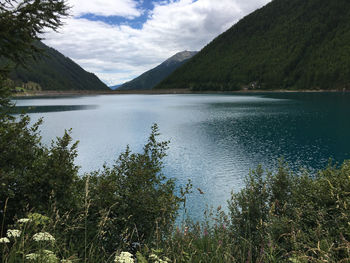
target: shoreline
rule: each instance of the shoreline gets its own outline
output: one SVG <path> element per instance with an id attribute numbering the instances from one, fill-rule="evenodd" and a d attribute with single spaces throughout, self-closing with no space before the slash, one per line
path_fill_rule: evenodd
<path id="1" fill-rule="evenodd" d="M 130 90 L 93 91 L 89 90 L 85 91 L 42 91 L 38 92 L 16 93 L 12 94 L 11 97 L 16 98 L 41 97 L 45 97 L 52 96 L 56 97 L 65 96 L 85 96 L 108 95 L 150 95 L 185 94 L 241 94 L 246 93 L 250 94 L 269 93 L 349 93 L 349 90 L 248 90 L 226 91 L 192 91 L 189 89 L 167 89 L 163 90 Z"/>

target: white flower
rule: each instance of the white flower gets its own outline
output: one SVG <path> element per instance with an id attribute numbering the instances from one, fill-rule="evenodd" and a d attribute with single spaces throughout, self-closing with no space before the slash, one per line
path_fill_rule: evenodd
<path id="1" fill-rule="evenodd" d="M 35 253 L 30 253 L 32 254 L 28 254 L 24 257 L 28 260 L 35 260 L 39 258 L 41 256 L 39 254 Z"/>
<path id="2" fill-rule="evenodd" d="M 119 256 L 116 256 L 114 262 L 117 263 L 134 263 L 134 260 L 131 253 L 127 252 L 121 252 Z"/>
<path id="3" fill-rule="evenodd" d="M 43 254 L 48 255 L 54 255 L 54 252 L 53 252 L 49 250 L 43 250 L 43 252 L 42 250 Z"/>
<path id="4" fill-rule="evenodd" d="M 55 241 L 55 239 L 50 233 L 46 232 L 42 232 L 38 233 L 33 236 L 33 240 L 37 242 L 42 241 Z"/>
<path id="5" fill-rule="evenodd" d="M 48 263 L 58 263 L 58 259 L 54 253 L 52 251 L 48 250 L 43 250 L 42 253 L 43 254 L 35 253 L 28 254 L 25 256 L 27 260 L 32 261 L 36 261 L 39 259 L 43 260 L 43 262 Z"/>
<path id="6" fill-rule="evenodd" d="M 23 219 L 19 219 L 17 222 L 21 224 L 23 223 L 24 224 L 30 221 L 30 219 L 28 218 L 21 218 Z"/>
<path id="7" fill-rule="evenodd" d="M 171 260 L 167 257 L 163 257 L 166 262 L 171 262 Z"/>
<path id="8" fill-rule="evenodd" d="M 172 261 L 168 258 L 166 257 L 164 257 L 164 260 L 160 258 L 155 254 L 152 254 L 148 257 L 155 263 L 167 263 Z"/>
<path id="9" fill-rule="evenodd" d="M 10 240 L 6 237 L 2 238 L 0 238 L 0 243 L 10 243 Z"/>
<path id="10" fill-rule="evenodd" d="M 45 250 L 43 251 L 45 256 L 44 257 L 46 263 L 58 263 L 58 261 L 59 261 L 57 257 L 53 252 L 48 250 Z"/>
<path id="11" fill-rule="evenodd" d="M 7 230 L 7 237 L 9 238 L 13 238 L 11 237 L 15 238 L 20 237 L 21 233 L 21 231 L 19 230 L 14 229 L 11 229 Z"/>
<path id="12" fill-rule="evenodd" d="M 157 255 L 153 254 L 152 254 L 148 257 L 153 260 L 158 260 L 159 259 Z"/>
<path id="13" fill-rule="evenodd" d="M 45 258 L 45 262 L 48 263 L 58 263 L 59 261 L 57 257 L 55 256 L 57 255 L 52 254 L 51 255 L 47 255 Z"/>

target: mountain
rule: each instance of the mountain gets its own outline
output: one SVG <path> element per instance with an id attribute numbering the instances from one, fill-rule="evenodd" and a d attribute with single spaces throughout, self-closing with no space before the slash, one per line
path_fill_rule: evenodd
<path id="1" fill-rule="evenodd" d="M 109 88 L 112 90 L 117 90 L 120 86 L 121 88 L 122 84 L 117 84 L 119 85 L 110 86 Z"/>
<path id="2" fill-rule="evenodd" d="M 69 90 L 110 90 L 104 83 L 100 81 L 98 77 L 93 74 L 86 71 L 77 64 L 54 49 L 47 46 L 41 42 L 37 42 L 37 46 L 44 51 L 43 52 L 39 59 L 28 62 L 27 68 L 21 67 L 17 67 L 10 73 L 11 85 L 18 88 L 18 86 L 29 89 L 50 90 L 62 91 Z"/>
<path id="3" fill-rule="evenodd" d="M 176 54 L 162 63 L 156 67 L 144 73 L 138 77 L 130 81 L 123 84 L 118 90 L 140 90 L 151 89 L 177 69 L 177 68 L 185 63 L 197 53 L 196 51 L 184 51 Z"/>
<path id="4" fill-rule="evenodd" d="M 159 84 L 156 88 L 190 88 L 194 90 L 227 90 L 250 89 L 350 89 L 350 0 L 327 1 L 323 0 L 275 0 L 244 18 L 227 31 L 216 38 L 188 62 Z"/>

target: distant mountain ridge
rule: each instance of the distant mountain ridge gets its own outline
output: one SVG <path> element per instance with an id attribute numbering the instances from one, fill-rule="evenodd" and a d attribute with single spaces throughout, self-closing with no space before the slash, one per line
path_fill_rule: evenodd
<path id="1" fill-rule="evenodd" d="M 116 85 L 108 87 L 112 90 L 117 90 L 121 85 L 122 87 L 122 84 L 118 84 Z"/>
<path id="2" fill-rule="evenodd" d="M 251 89 L 336 89 L 341 90 L 350 88 L 350 0 L 327 1 L 321 0 L 274 0 L 262 8 L 245 17 L 227 31 L 216 38 L 187 63 L 176 70 L 155 88 L 169 89 L 188 88 L 194 90 L 228 90 Z"/>
<path id="3" fill-rule="evenodd" d="M 109 88 L 95 75 L 86 71 L 73 61 L 56 50 L 47 46 L 43 42 L 38 42 L 37 46 L 44 51 L 39 60 L 28 62 L 27 68 L 21 67 L 17 67 L 10 73 L 11 85 L 14 87 L 20 86 L 25 87 L 39 87 L 40 90 L 53 90 L 57 91 L 78 90 L 109 90 Z"/>
<path id="4" fill-rule="evenodd" d="M 182 51 L 177 53 L 162 63 L 161 65 L 170 65 L 179 63 L 184 62 L 191 58 L 196 54 L 199 53 L 196 51 Z"/>
<path id="5" fill-rule="evenodd" d="M 117 90 L 142 90 L 151 89 L 154 87 L 173 72 L 179 67 L 185 63 L 196 54 L 199 52 L 195 51 L 184 51 L 176 54 L 162 63 L 156 67 L 144 73 L 138 77 L 132 80 L 121 85 Z"/>

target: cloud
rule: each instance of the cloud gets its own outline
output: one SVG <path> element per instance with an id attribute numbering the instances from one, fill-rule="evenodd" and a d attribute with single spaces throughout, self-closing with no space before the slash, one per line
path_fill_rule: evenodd
<path id="1" fill-rule="evenodd" d="M 72 14 L 75 16 L 80 16 L 86 14 L 93 14 L 103 16 L 121 16 L 131 18 L 136 17 L 141 15 L 142 11 L 138 9 L 138 5 L 136 1 L 130 0 L 111 0 L 113 1 L 107 0 L 69 0 L 69 4 L 72 8 Z"/>
<path id="2" fill-rule="evenodd" d="M 139 30 L 125 24 L 112 25 L 97 21 L 74 17 L 68 19 L 65 26 L 61 29 L 60 33 L 50 33 L 46 35 L 45 43 L 57 49 L 87 70 L 93 72 L 109 85 L 119 84 L 131 79 L 162 62 L 177 52 L 185 50 L 200 50 L 215 37 L 226 30 L 245 15 L 257 8 L 266 4 L 270 0 L 198 0 L 194 2 L 190 0 L 170 0 L 170 1 L 154 3 L 154 9 L 149 12 L 147 20 Z M 78 3 L 75 13 L 82 14 L 87 11 L 105 15 L 118 14 L 130 17 L 139 15 L 144 11 L 137 7 L 140 2 L 128 0 L 117 0 L 112 5 L 110 0 L 95 0 L 91 1 L 73 0 Z M 77 8 L 85 3 L 85 7 Z M 104 2 L 106 6 L 102 7 Z"/>

